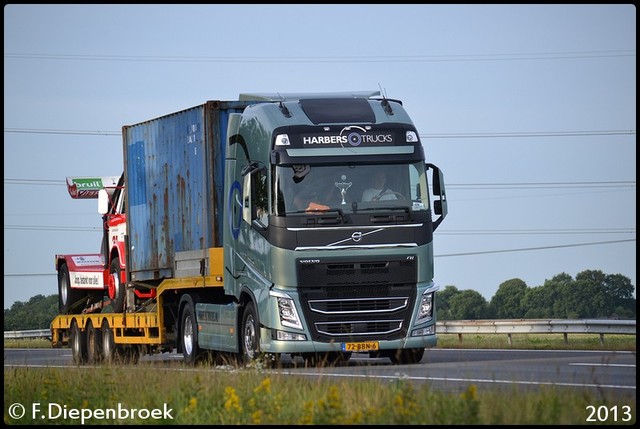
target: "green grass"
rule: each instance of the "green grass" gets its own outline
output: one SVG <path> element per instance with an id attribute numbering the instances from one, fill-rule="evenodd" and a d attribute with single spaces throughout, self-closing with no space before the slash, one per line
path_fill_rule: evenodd
<path id="1" fill-rule="evenodd" d="M 196 371 L 176 362 L 173 368 L 155 368 L 149 365 L 52 368 L 4 368 L 5 424 L 171 424 L 258 425 L 262 424 L 293 425 L 366 425 L 543 424 L 586 424 L 588 407 L 631 407 L 632 421 L 623 422 L 620 414 L 609 413 L 608 420 L 596 423 L 631 424 L 635 423 L 635 394 L 627 398 L 609 397 L 604 391 L 597 395 L 544 388 L 534 392 L 479 392 L 476 385 L 471 385 L 462 393 L 444 393 L 432 390 L 428 384 L 416 385 L 407 380 L 387 382 L 368 379 L 358 380 L 312 379 L 268 372 L 253 368 L 211 367 L 203 371 Z M 96 416 L 96 410 L 170 410 L 169 415 L 156 419 L 138 411 L 120 415 L 128 418 Z M 22 418 L 13 419 L 8 411 L 14 403 L 25 405 L 27 412 Z M 53 409 L 53 418 L 44 411 Z M 34 406 L 41 410 L 34 414 Z"/>
<path id="2" fill-rule="evenodd" d="M 434 391 L 427 384 L 416 385 L 407 380 L 383 381 L 369 379 L 345 381 L 326 378 L 311 379 L 261 370 L 258 366 L 239 369 L 229 366 L 204 365 L 198 370 L 175 361 L 170 368 L 158 368 L 147 362 L 138 365 L 122 366 L 47 368 L 4 367 L 5 424 L 210 424 L 347 425 L 356 424 L 367 425 L 543 424 L 635 424 L 635 392 L 616 396 L 604 390 L 598 393 L 545 387 L 530 392 L 486 390 L 480 391 L 472 384 L 462 394 Z M 525 349 L 636 350 L 635 335 L 607 335 L 603 346 L 598 335 L 582 334 L 570 335 L 566 344 L 562 335 L 521 334 L 512 336 L 511 345 L 506 335 L 464 335 L 461 342 L 456 334 L 439 335 L 438 348 L 512 348 Z M 95 410 L 113 409 L 117 411 L 121 409 L 170 410 L 170 418 L 157 419 L 136 412 L 124 419 L 97 415 Z M 5 340 L 5 347 L 37 348 L 51 346 L 47 340 Z M 608 419 L 587 423 L 590 407 L 607 411 Z M 26 407 L 26 415 L 17 420 L 8 412 L 16 402 Z M 60 416 L 51 420 L 45 412 L 33 413 L 34 406 L 45 411 L 51 409 Z M 623 421 L 626 406 L 630 407 L 631 421 Z"/>
<path id="3" fill-rule="evenodd" d="M 636 335 L 620 335 L 608 334 L 603 337 L 605 342 L 601 343 L 599 334 L 568 334 L 566 343 L 563 334 L 513 334 L 510 342 L 507 334 L 464 334 L 460 340 L 457 334 L 438 334 L 437 348 L 480 348 L 488 349 L 492 348 L 507 349 L 554 350 L 600 350 L 623 351 L 636 351 Z"/>

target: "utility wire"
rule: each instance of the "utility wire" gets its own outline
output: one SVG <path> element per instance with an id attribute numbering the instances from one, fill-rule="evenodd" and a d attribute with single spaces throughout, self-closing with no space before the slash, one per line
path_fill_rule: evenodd
<path id="1" fill-rule="evenodd" d="M 487 251 L 470 252 L 460 253 L 445 254 L 439 255 L 434 255 L 434 257 L 447 257 L 466 256 L 490 254 L 499 253 L 506 253 L 522 251 L 527 251 L 544 250 L 560 248 L 577 247 L 584 246 L 608 244 L 620 243 L 629 242 L 635 242 L 637 239 L 629 239 L 623 240 L 608 241 L 585 243 L 581 243 L 562 245 L 548 246 L 534 247 L 510 249 Z"/>
<path id="2" fill-rule="evenodd" d="M 499 133 L 450 133 L 428 134 L 419 134 L 422 139 L 453 139 L 476 138 L 502 138 L 507 137 L 512 138 L 535 137 L 559 137 L 582 136 L 619 135 L 635 135 L 637 130 L 588 130 L 582 131 L 579 130 L 575 131 L 560 131 L 538 132 L 521 132 Z M 4 128 L 4 132 L 8 133 L 45 134 L 74 135 L 90 135 L 113 136 L 121 136 L 121 132 L 117 131 L 106 131 L 72 130 L 40 129 L 18 128 Z"/>
<path id="3" fill-rule="evenodd" d="M 637 241 L 634 239 L 627 240 L 608 241 L 585 243 L 581 243 L 565 245 L 534 247 L 514 249 L 497 250 L 459 253 L 436 255 L 433 256 L 436 258 L 466 256 L 500 253 L 504 253 L 522 251 L 528 251 L 543 250 L 561 248 L 584 246 L 630 242 Z M 56 276 L 56 273 L 39 273 L 33 274 L 21 273 L 19 274 L 15 273 L 13 274 L 4 274 L 4 277 L 21 277 L 44 276 Z"/>
<path id="4" fill-rule="evenodd" d="M 403 55 L 359 56 L 265 56 L 235 57 L 225 56 L 214 57 L 208 56 L 184 56 L 98 55 L 51 54 L 29 53 L 5 53 L 4 58 L 9 59 L 65 60 L 80 61 L 156 62 L 224 63 L 369 63 L 373 62 L 384 63 L 411 62 L 465 62 L 498 61 L 547 60 L 629 57 L 635 57 L 635 50 L 608 50 L 606 51 L 585 51 L 514 53 L 476 54 L 442 55 Z"/>
<path id="5" fill-rule="evenodd" d="M 579 188 L 636 187 L 636 181 L 581 181 L 577 182 L 530 182 L 482 183 L 462 183 L 458 184 L 452 183 L 446 185 L 447 190 L 456 189 L 460 190 L 465 188 L 477 190 L 478 189 L 524 189 L 555 188 Z M 4 178 L 4 184 L 11 185 L 66 185 L 66 181 L 58 179 L 32 179 L 10 178 Z"/>
<path id="6" fill-rule="evenodd" d="M 498 235 L 521 234 L 582 234 L 603 234 L 636 233 L 635 227 L 622 228 L 592 228 L 570 229 L 526 229 L 482 230 L 439 230 L 437 234 L 444 235 Z M 18 225 L 4 225 L 4 229 L 13 230 L 39 230 L 62 231 L 94 231 L 99 232 L 103 229 L 98 227 L 60 226 L 19 225 Z"/>

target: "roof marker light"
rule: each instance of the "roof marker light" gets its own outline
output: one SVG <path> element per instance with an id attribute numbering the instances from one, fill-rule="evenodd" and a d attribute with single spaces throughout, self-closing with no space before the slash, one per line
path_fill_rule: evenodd
<path id="1" fill-rule="evenodd" d="M 278 146 L 289 146 L 290 144 L 290 140 L 287 134 L 280 134 L 276 136 L 275 141 L 275 145 Z"/>

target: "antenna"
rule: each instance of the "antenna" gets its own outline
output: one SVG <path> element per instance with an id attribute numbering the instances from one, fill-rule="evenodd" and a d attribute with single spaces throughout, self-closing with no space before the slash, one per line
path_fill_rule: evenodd
<path id="1" fill-rule="evenodd" d="M 383 99 L 386 99 L 386 95 L 384 90 L 382 88 L 379 82 L 378 85 L 380 89 L 380 91 L 382 95 Z"/>
<path id="2" fill-rule="evenodd" d="M 384 91 L 379 82 L 380 91 L 382 95 L 383 99 L 381 103 L 383 107 L 386 114 L 390 116 L 394 114 L 390 104 L 386 97 L 385 91 Z"/>
<path id="3" fill-rule="evenodd" d="M 283 102 L 284 102 L 284 97 L 278 92 L 277 92 L 279 99 L 280 97 L 279 106 L 282 113 L 286 118 L 290 118 L 291 116 L 290 112 Z"/>

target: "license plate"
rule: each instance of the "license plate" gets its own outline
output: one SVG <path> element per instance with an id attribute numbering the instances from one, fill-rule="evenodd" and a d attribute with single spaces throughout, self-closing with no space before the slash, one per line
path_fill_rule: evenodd
<path id="1" fill-rule="evenodd" d="M 342 343 L 342 351 L 349 352 L 365 352 L 379 350 L 379 342 L 375 341 L 368 342 L 358 342 Z"/>

